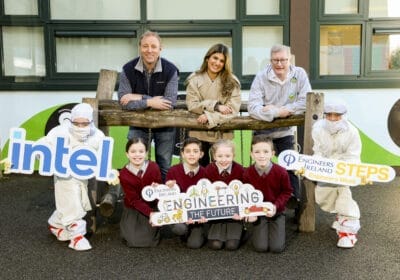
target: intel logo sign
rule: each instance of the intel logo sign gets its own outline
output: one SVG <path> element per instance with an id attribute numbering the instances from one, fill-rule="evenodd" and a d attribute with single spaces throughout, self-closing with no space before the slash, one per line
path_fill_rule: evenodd
<path id="1" fill-rule="evenodd" d="M 49 176 L 54 175 L 66 178 L 71 176 L 78 179 L 88 179 L 94 177 L 98 180 L 103 181 L 107 181 L 114 176 L 111 167 L 112 158 L 113 140 L 111 137 L 105 137 L 101 142 L 98 150 L 82 145 L 72 149 L 67 145 L 68 139 L 60 136 L 56 138 L 55 145 L 50 145 L 46 143 L 30 141 L 26 140 L 26 131 L 21 128 L 12 128 L 10 131 L 10 140 L 9 145 L 8 158 L 11 162 L 10 172 L 15 173 L 33 174 L 35 166 L 35 161 L 39 160 L 39 166 L 38 171 L 40 175 Z"/>

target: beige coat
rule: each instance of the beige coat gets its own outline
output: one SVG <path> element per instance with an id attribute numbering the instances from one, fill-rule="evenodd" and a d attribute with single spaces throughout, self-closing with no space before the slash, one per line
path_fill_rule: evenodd
<path id="1" fill-rule="evenodd" d="M 232 118 L 238 115 L 240 108 L 241 102 L 240 87 L 234 89 L 231 96 L 226 98 L 222 97 L 222 83 L 219 75 L 213 82 L 206 73 L 197 74 L 192 72 L 188 79 L 188 84 L 186 90 L 186 103 L 189 111 L 198 114 L 206 114 L 208 121 L 207 127 L 212 128 L 228 121 Z M 194 137 L 207 142 L 215 142 L 219 139 L 233 139 L 233 131 L 227 131 L 223 132 L 219 131 L 197 131 L 193 130 L 189 132 L 189 136 Z M 229 106 L 233 109 L 233 113 L 228 115 L 224 115 L 214 110 L 215 106 L 218 102 L 223 105 Z"/>

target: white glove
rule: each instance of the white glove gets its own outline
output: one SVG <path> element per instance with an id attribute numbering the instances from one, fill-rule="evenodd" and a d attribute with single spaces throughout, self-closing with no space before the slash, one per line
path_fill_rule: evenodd
<path id="1" fill-rule="evenodd" d="M 110 185 L 114 185 L 114 186 L 119 184 L 120 182 L 119 178 L 119 174 L 118 170 L 114 169 L 111 172 L 110 176 L 107 182 Z"/>
<path id="2" fill-rule="evenodd" d="M 4 166 L 4 172 L 2 173 L 6 174 L 10 174 L 11 173 L 10 168 L 11 170 L 11 165 L 12 165 L 10 160 L 7 158 L 4 159 L 0 161 L 0 165 L 3 164 Z"/>

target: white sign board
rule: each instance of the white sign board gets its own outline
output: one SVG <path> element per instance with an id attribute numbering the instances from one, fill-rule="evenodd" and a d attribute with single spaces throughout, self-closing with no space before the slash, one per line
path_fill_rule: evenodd
<path id="1" fill-rule="evenodd" d="M 231 218 L 236 214 L 242 217 L 264 215 L 273 210 L 273 205 L 269 202 L 263 202 L 263 195 L 261 191 L 257 190 L 250 184 L 245 184 L 238 180 L 233 180 L 228 185 L 223 182 L 219 181 L 212 183 L 207 179 L 201 179 L 196 185 L 189 187 L 186 193 L 177 192 L 178 185 L 171 189 L 164 185 L 150 186 L 145 187 L 142 191 L 142 197 L 149 202 L 159 198 L 158 205 L 159 212 L 152 213 L 151 218 L 152 224 L 159 226 L 163 225 L 188 222 L 189 220 L 198 221 L 203 217 L 209 220 L 226 219 Z"/>
<path id="2" fill-rule="evenodd" d="M 369 184 L 373 182 L 391 182 L 395 177 L 395 171 L 391 166 L 373 164 L 359 163 L 354 163 L 319 157 L 300 154 L 292 150 L 286 150 L 281 152 L 278 158 L 278 163 L 280 165 L 288 170 L 296 170 L 300 175 L 305 177 L 310 180 L 340 185 L 353 186 Z"/>

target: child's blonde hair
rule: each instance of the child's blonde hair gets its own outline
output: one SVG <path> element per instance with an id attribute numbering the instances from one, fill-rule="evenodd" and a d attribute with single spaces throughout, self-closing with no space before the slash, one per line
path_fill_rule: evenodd
<path id="1" fill-rule="evenodd" d="M 232 140 L 224 139 L 220 139 L 211 146 L 211 154 L 214 155 L 219 147 L 224 146 L 231 147 L 233 155 L 234 153 L 235 155 L 235 145 L 233 141 Z"/>

